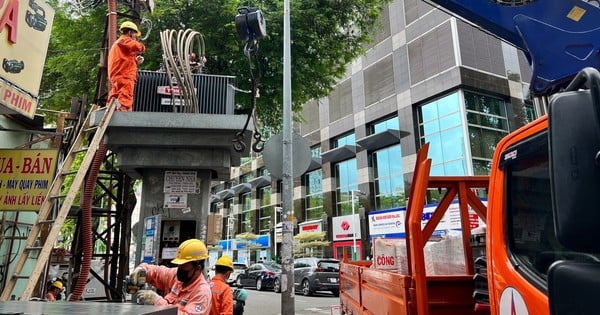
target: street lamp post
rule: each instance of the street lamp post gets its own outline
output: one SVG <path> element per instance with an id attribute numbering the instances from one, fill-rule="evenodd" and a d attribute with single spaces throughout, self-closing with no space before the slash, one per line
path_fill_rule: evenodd
<path id="1" fill-rule="evenodd" d="M 230 253 L 231 232 L 231 231 L 233 223 L 234 225 L 235 219 L 231 217 L 231 213 L 228 217 L 227 222 L 227 238 L 226 249 L 227 255 L 231 255 L 232 256 Z"/>
<path id="2" fill-rule="evenodd" d="M 365 194 L 360 191 L 356 190 L 351 190 L 351 194 L 352 222 L 353 242 L 353 260 L 357 260 L 357 254 L 356 233 L 356 229 L 355 210 L 355 193 L 360 194 L 358 195 L 363 195 Z"/>

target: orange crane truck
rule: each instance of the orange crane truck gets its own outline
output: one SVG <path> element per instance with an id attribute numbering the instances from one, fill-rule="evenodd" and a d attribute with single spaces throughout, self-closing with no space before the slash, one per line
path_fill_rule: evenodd
<path id="1" fill-rule="evenodd" d="M 405 221 L 406 237 L 406 273 L 371 268 L 371 262 L 343 260 L 340 265 L 340 307 L 342 314 L 455 315 L 469 314 L 530 315 L 600 314 L 597 298 L 600 291 L 600 214 L 595 198 L 600 192 L 600 75 L 598 71 L 600 67 L 600 9 L 597 1 L 553 0 L 499 1 L 430 0 L 444 9 L 497 36 L 523 50 L 532 67 L 531 92 L 535 95 L 548 98 L 548 114 L 511 133 L 497 144 L 489 178 L 480 176 L 448 177 L 429 176 L 431 162 L 427 157 L 427 144 L 418 153 Z M 425 250 L 433 232 L 451 203 L 457 199 L 460 207 L 464 270 L 460 275 L 428 274 L 425 266 L 427 262 Z M 423 223 L 423 210 L 428 190 L 444 191 L 445 195 L 428 221 Z M 471 235 L 468 216 L 469 207 L 486 222 L 485 235 Z M 487 188 L 487 207 L 483 205 L 475 191 L 482 188 Z M 485 243 L 485 252 L 473 255 L 473 251 Z"/>

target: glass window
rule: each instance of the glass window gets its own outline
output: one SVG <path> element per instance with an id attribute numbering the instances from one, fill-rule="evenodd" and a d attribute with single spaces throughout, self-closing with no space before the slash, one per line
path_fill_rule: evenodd
<path id="1" fill-rule="evenodd" d="M 321 148 L 322 147 L 319 146 L 311 148 L 311 157 L 316 158 L 321 158 Z"/>
<path id="2" fill-rule="evenodd" d="M 385 120 L 375 123 L 371 125 L 370 130 L 371 134 L 375 134 L 386 131 L 387 130 L 399 130 L 399 122 L 398 118 L 395 116 Z"/>
<path id="3" fill-rule="evenodd" d="M 271 228 L 273 227 L 271 222 L 271 218 L 273 211 L 271 204 L 271 186 L 266 186 L 259 188 L 257 192 L 260 204 L 259 225 L 259 234 L 268 234 Z"/>
<path id="4" fill-rule="evenodd" d="M 338 138 L 334 140 L 334 148 L 346 146 L 344 145 L 355 145 L 355 134 L 353 133 Z"/>
<path id="5" fill-rule="evenodd" d="M 375 206 L 377 210 L 386 209 L 403 206 L 406 204 L 406 196 L 403 175 L 401 145 L 395 145 L 390 147 L 373 152 L 371 156 L 371 161 L 374 173 L 375 197 Z"/>
<path id="6" fill-rule="evenodd" d="M 252 173 L 248 173 L 243 175 L 242 175 L 240 179 L 240 183 L 247 183 L 254 178 Z"/>
<path id="7" fill-rule="evenodd" d="M 218 203 L 216 202 L 214 202 L 210 204 L 210 213 L 218 213 L 219 209 L 218 207 Z"/>
<path id="8" fill-rule="evenodd" d="M 537 117 L 533 104 L 525 102 L 523 105 L 523 113 L 526 119 L 527 124 L 528 123 L 538 118 Z"/>
<path id="9" fill-rule="evenodd" d="M 257 176 L 259 176 L 270 175 L 270 174 L 269 170 L 265 167 L 258 169 L 257 172 Z"/>
<path id="10" fill-rule="evenodd" d="M 432 164 L 431 175 L 467 175 L 466 158 L 463 131 L 464 120 L 460 111 L 460 101 L 459 92 L 456 92 L 424 105 L 419 108 L 419 127 L 421 144 L 430 143 L 429 154 L 432 160 Z"/>
<path id="11" fill-rule="evenodd" d="M 250 193 L 245 193 L 240 195 L 240 203 L 242 207 L 242 216 L 243 214 L 242 226 L 243 232 L 250 232 L 255 233 L 254 226 L 256 219 L 256 211 L 251 209 L 251 197 Z"/>
<path id="12" fill-rule="evenodd" d="M 430 143 L 429 155 L 432 159 L 432 175 L 466 175 L 468 171 L 468 163 L 472 163 L 474 175 L 489 175 L 490 165 L 496 145 L 509 131 L 505 100 L 468 91 L 464 91 L 466 118 L 460 111 L 460 104 L 459 91 L 432 102 L 419 107 L 419 127 L 421 144 Z M 469 161 L 465 147 L 464 124 L 468 126 L 469 143 L 471 151 L 471 160 Z"/>
<path id="13" fill-rule="evenodd" d="M 473 171 L 475 175 L 489 175 L 493 155 L 497 144 L 502 138 L 508 134 L 509 129 L 505 102 L 500 99 L 467 91 L 464 91 L 467 113 L 468 129 L 473 167 Z"/>
<path id="14" fill-rule="evenodd" d="M 324 213 L 323 206 L 322 176 L 322 169 L 317 169 L 317 170 L 310 172 L 305 175 L 306 192 L 305 205 L 305 220 L 309 220 L 320 219 Z"/>
<path id="15" fill-rule="evenodd" d="M 590 255 L 569 251 L 559 244 L 555 235 L 552 210 L 547 133 L 543 133 L 514 148 L 509 149 L 506 154 L 518 149 L 519 155 L 514 159 L 505 161 L 503 167 L 505 171 L 505 187 L 508 187 L 505 198 L 508 216 L 508 224 L 509 249 L 512 254 L 514 264 L 519 272 L 542 290 L 547 288 L 547 271 L 551 264 L 559 260 L 571 260 L 591 262 L 598 259 Z"/>
<path id="16" fill-rule="evenodd" d="M 335 164 L 336 192 L 336 205 L 337 215 L 347 215 L 352 213 L 352 205 L 350 199 L 350 191 L 354 190 L 358 190 L 358 178 L 357 163 L 355 158 Z M 355 198 L 356 201 L 359 198 Z"/>

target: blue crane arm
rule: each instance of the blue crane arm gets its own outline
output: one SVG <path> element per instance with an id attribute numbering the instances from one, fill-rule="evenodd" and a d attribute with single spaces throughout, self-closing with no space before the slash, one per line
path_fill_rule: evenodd
<path id="1" fill-rule="evenodd" d="M 533 72 L 530 89 L 535 95 L 546 95 L 556 92 L 566 85 L 580 70 L 586 67 L 600 68 L 600 8 L 583 1 L 570 0 L 425 0 L 434 3 L 453 14 L 512 44 L 525 52 Z"/>

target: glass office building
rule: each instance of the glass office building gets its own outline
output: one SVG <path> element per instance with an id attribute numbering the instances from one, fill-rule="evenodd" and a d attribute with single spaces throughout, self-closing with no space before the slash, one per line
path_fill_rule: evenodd
<path id="1" fill-rule="evenodd" d="M 372 254 L 367 220 L 369 212 L 406 207 L 417 150 L 426 142 L 430 143 L 429 156 L 432 160 L 432 175 L 488 175 L 496 143 L 510 132 L 543 114 L 543 107 L 528 98 L 530 68 L 523 54 L 515 48 L 484 32 L 421 1 L 394 1 L 384 9 L 373 42 L 367 48 L 366 54 L 348 65 L 346 76 L 339 81 L 329 96 L 303 105 L 304 122 L 294 128 L 310 143 L 313 158 L 307 172 L 295 180 L 294 197 L 295 233 L 322 232 L 327 245 L 317 249 L 303 247 L 299 255 L 318 255 L 338 257 L 344 247 L 358 246 L 359 259 Z M 281 218 L 273 209 L 281 205 L 281 183 L 265 175 L 261 157 L 255 157 L 241 167 L 233 170 L 231 180 L 224 183 L 214 183 L 213 191 L 217 197 L 230 187 L 243 183 L 244 178 L 252 177 L 250 191 L 223 198 L 213 198 L 212 210 L 222 214 L 226 225 L 228 216 L 237 216 L 233 230 L 268 235 L 271 241 L 270 246 L 256 249 L 251 260 L 276 256 L 281 240 L 277 226 Z M 258 215 L 247 215 L 252 211 L 257 211 Z"/>

